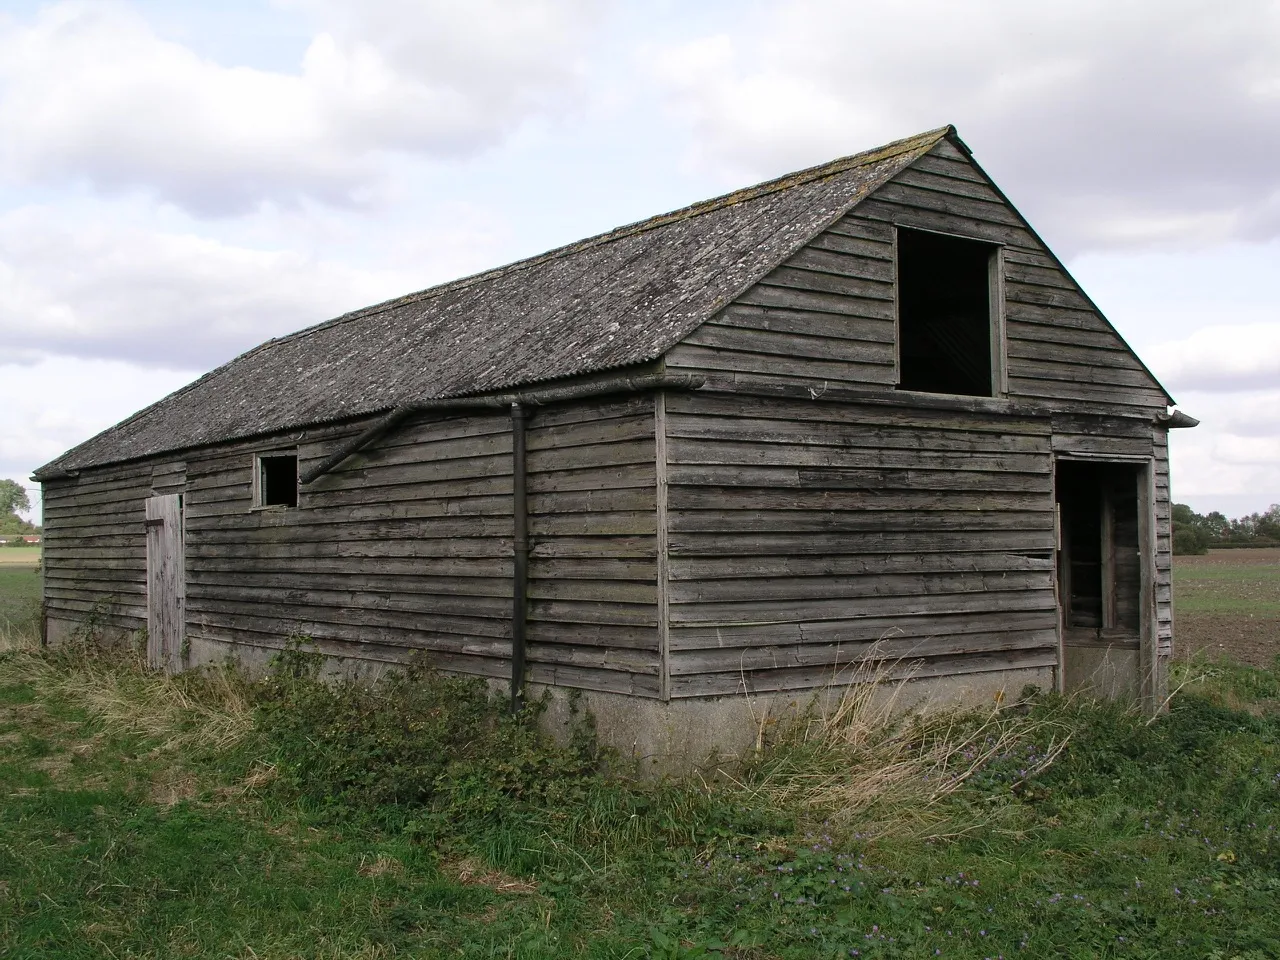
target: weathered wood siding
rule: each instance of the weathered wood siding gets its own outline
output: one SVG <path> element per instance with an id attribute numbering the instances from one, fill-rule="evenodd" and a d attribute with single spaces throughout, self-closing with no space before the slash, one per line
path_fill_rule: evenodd
<path id="1" fill-rule="evenodd" d="M 511 426 L 506 414 L 419 420 L 402 427 L 301 492 L 298 508 L 252 508 L 253 454 L 296 449 L 303 472 L 365 424 L 323 428 L 189 452 L 182 461 L 159 460 L 87 472 L 77 480 L 46 483 L 46 597 L 49 614 L 59 620 L 141 630 L 147 625 L 145 502 L 154 493 L 183 493 L 186 529 L 187 635 L 191 642 L 276 649 L 291 635 L 309 635 L 325 653 L 397 662 L 422 649 L 444 670 L 506 678 L 509 672 L 512 557 Z M 657 623 L 654 398 L 648 395 L 537 410 L 528 437 L 531 553 L 528 623 L 530 680 L 655 697 L 660 689 Z"/>
<path id="2" fill-rule="evenodd" d="M 253 509 L 253 454 L 297 448 L 301 472 L 328 456 L 336 444 L 365 425 L 316 430 L 301 438 L 283 436 L 191 453 L 187 459 L 187 631 L 193 645 L 198 641 L 277 647 L 290 635 L 309 635 L 325 653 L 397 661 L 417 650 L 429 650 L 442 668 L 484 675 L 501 676 L 510 645 L 511 507 L 511 451 L 509 418 L 493 416 L 418 421 L 404 426 L 299 493 L 299 506 Z"/>
<path id="3" fill-rule="evenodd" d="M 715 382 L 731 383 L 740 378 L 797 380 L 821 389 L 824 384 L 870 383 L 891 386 L 895 378 L 895 347 L 894 250 L 892 229 L 881 223 L 844 217 L 666 354 L 667 369 L 687 368 L 710 374 Z"/>
<path id="4" fill-rule="evenodd" d="M 535 682 L 652 696 L 659 694 L 660 655 L 658 646 L 656 548 L 657 543 L 654 396 L 642 395 L 624 399 L 594 401 L 538 411 L 530 422 L 528 478 L 531 544 L 528 637 L 529 680 Z"/>
<path id="5" fill-rule="evenodd" d="M 711 374 L 715 382 L 730 383 L 745 377 L 800 381 L 820 390 L 822 384 L 875 384 L 891 386 L 895 381 L 894 225 L 964 236 L 1003 246 L 1007 396 L 1088 412 L 1112 412 L 1147 417 L 1167 406 L 1162 391 L 1124 342 L 978 168 L 952 144 L 943 142 L 876 192 L 667 354 L 668 369 L 691 369 Z"/>
<path id="6" fill-rule="evenodd" d="M 968 157 L 946 140 L 855 209 L 857 217 L 888 227 L 893 224 L 960 235 L 1003 245 L 1008 396 L 1048 401 L 1085 410 L 1103 408 L 1146 415 L 1149 410 L 1164 411 L 1167 401 L 1156 382 L 1065 271 Z"/>
<path id="7" fill-rule="evenodd" d="M 67 624 L 85 624 L 133 631 L 147 626 L 145 501 L 152 491 L 152 466 L 148 464 L 126 464 L 84 471 L 78 478 L 43 483 L 43 586 L 46 617 Z"/>
<path id="8" fill-rule="evenodd" d="M 1057 655 L 1053 573 L 1052 449 L 1049 420 L 891 406 L 693 394 L 666 397 L 671 695 L 677 697 L 817 687 L 880 639 L 885 657 L 923 658 L 922 676 L 1056 664 Z"/>

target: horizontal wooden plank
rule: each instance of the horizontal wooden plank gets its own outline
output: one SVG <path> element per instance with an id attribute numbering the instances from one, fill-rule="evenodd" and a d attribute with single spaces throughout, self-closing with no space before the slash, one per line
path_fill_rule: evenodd
<path id="1" fill-rule="evenodd" d="M 938 172 L 921 166 L 919 162 L 910 166 L 895 176 L 892 182 L 945 193 L 949 194 L 1000 203 L 999 195 L 985 182 L 966 178 L 962 179 L 944 172 Z"/>
<path id="2" fill-rule="evenodd" d="M 449 615 L 438 613 L 427 616 L 420 610 L 303 604 L 287 604 L 275 601 L 230 601 L 223 599 L 188 596 L 186 606 L 189 631 L 207 625 L 245 631 L 264 631 L 283 637 L 294 635 L 341 635 L 373 641 L 393 635 L 399 636 L 472 637 L 490 639 L 510 638 L 510 618 Z"/>
<path id="3" fill-rule="evenodd" d="M 1054 447 L 1055 453 L 1068 455 L 1072 454 L 1094 456 L 1151 456 L 1150 442 L 1135 438 L 1115 437 L 1083 436 L 1071 434 L 1062 434 L 1054 436 Z"/>
<path id="4" fill-rule="evenodd" d="M 727 673 L 701 674 L 692 677 L 672 678 L 670 690 L 672 698 L 698 697 L 791 690 L 810 690 L 841 682 L 846 675 L 833 673 L 831 669 L 823 667 L 805 667 L 788 670 L 774 670 L 735 674 Z M 884 679 L 922 679 L 935 676 L 953 676 L 974 673 L 1052 667 L 1056 665 L 1056 652 L 1029 650 L 925 659 L 921 661 L 903 662 L 887 670 Z"/>
<path id="5" fill-rule="evenodd" d="M 694 393 L 669 395 L 666 399 L 667 413 L 673 415 L 742 417 L 800 422 L 821 422 L 907 428 L 912 430 L 989 432 L 1001 435 L 1049 435 L 1051 422 L 1047 416 L 1012 416 L 1008 414 L 946 409 L 927 409 L 861 402 L 833 403 L 809 399 L 723 394 L 699 391 Z"/>
<path id="6" fill-rule="evenodd" d="M 1009 340 L 1010 348 L 1016 344 L 1021 348 L 1034 344 L 1044 344 L 1044 349 L 1053 349 L 1052 344 L 1061 344 L 1065 346 L 1088 347 L 1113 351 L 1123 351 L 1124 345 L 1114 332 L 1091 325 L 1086 328 L 1079 325 L 1055 325 L 1042 320 L 1021 320 L 1010 317 L 1005 322 L 1005 335 Z"/>
<path id="7" fill-rule="evenodd" d="M 870 574 L 978 572 L 991 573 L 1053 569 L 1053 561 L 1047 557 L 1000 553 L 982 554 L 978 553 L 958 554 L 935 553 L 859 556 L 696 557 L 671 559 L 668 570 L 671 581 L 705 581 L 723 579 L 788 577 L 838 577 Z"/>
<path id="8" fill-rule="evenodd" d="M 531 555 L 535 560 L 548 559 L 588 560 L 599 557 L 620 558 L 645 558 L 651 560 L 656 556 L 656 536 L 616 536 L 604 537 L 560 535 L 538 539 L 531 546 Z"/>
<path id="9" fill-rule="evenodd" d="M 919 170 L 950 179 L 967 181 L 974 184 L 986 184 L 986 180 L 967 160 L 937 155 L 931 152 L 913 162 L 908 169 Z"/>
<path id="10" fill-rule="evenodd" d="M 657 621 L 657 609 L 654 603 L 622 603 L 611 601 L 593 602 L 589 601 L 543 600 L 531 599 L 528 608 L 529 622 L 538 621 L 561 624 L 565 623 L 610 624 L 651 627 L 655 626 Z"/>
<path id="11" fill-rule="evenodd" d="M 951 234 L 997 244 L 1027 247 L 1034 247 L 1035 241 L 1025 228 L 970 214 L 961 214 L 942 211 L 932 206 L 925 208 L 898 201 L 881 200 L 877 194 L 858 204 L 857 215 L 869 219 L 878 219 L 910 228 Z"/>
<path id="12" fill-rule="evenodd" d="M 889 615 L 902 609 L 904 598 L 900 596 L 871 596 L 855 598 L 837 597 L 796 601 L 770 600 L 672 605 L 671 623 L 730 627 L 754 624 L 775 624 L 796 621 L 825 621 L 833 619 L 853 619 L 859 616 L 874 617 Z M 911 596 L 909 601 L 916 613 L 947 614 L 974 611 L 986 612 L 997 608 L 1002 611 L 1057 610 L 1053 590 L 1047 586 L 1038 590 L 1026 589 L 1002 592 L 997 595 L 978 592 L 929 594 Z"/>
<path id="13" fill-rule="evenodd" d="M 1078 311 L 1091 311 L 1095 309 L 1086 296 L 1074 286 L 1049 286 L 1018 281 L 1006 275 L 1004 287 L 1006 304 L 1029 304 L 1065 308 Z"/>
<path id="14" fill-rule="evenodd" d="M 1062 358 L 1051 361 L 1036 360 L 1019 357 L 1009 357 L 1008 368 L 1011 377 L 1053 380 L 1066 380 L 1074 384 L 1095 384 L 1106 387 L 1121 386 L 1147 391 L 1153 396 L 1161 396 L 1148 372 L 1135 367 L 1121 367 L 1110 365 L 1074 363 Z"/>
<path id="15" fill-rule="evenodd" d="M 773 269 L 759 282 L 763 285 L 803 291 L 813 291 L 860 299 L 885 301 L 893 299 L 893 283 L 891 275 L 873 279 L 844 272 L 830 272 L 826 269 L 797 265 L 791 260 Z M 832 254 L 833 259 L 840 256 Z M 873 264 L 879 261 L 867 261 Z"/>
<path id="16" fill-rule="evenodd" d="M 895 272 L 891 246 L 881 244 L 869 244 L 865 241 L 856 241 L 849 238 L 839 237 L 830 245 L 809 245 L 792 255 L 785 263 L 789 269 L 800 269 L 886 284 L 893 284 L 895 277 Z M 874 248 L 874 256 L 852 254 L 848 248 L 858 245 Z M 833 250 L 833 246 L 846 248 Z"/>
<path id="17" fill-rule="evenodd" d="M 655 651 L 659 649 L 656 624 L 635 624 L 576 623 L 533 620 L 527 624 L 527 639 L 530 644 L 555 643 Z"/>
<path id="18" fill-rule="evenodd" d="M 1015 228 L 1021 231 L 1025 229 L 1022 220 L 1014 210 L 993 193 L 989 196 L 973 196 L 979 191 L 967 191 L 963 193 L 947 189 L 939 189 L 933 185 L 921 185 L 910 183 L 900 177 L 895 178 L 875 191 L 874 198 L 878 201 L 895 203 L 921 210 L 938 212 Z"/>
<path id="19" fill-rule="evenodd" d="M 1018 377 L 1011 368 L 1009 380 L 1009 392 L 1011 396 L 1079 401 L 1097 412 L 1121 411 L 1125 409 L 1159 411 L 1166 410 L 1166 403 L 1162 394 L 1155 388 L 1143 389 L 1111 384 L 1079 383 L 1064 379 L 1046 379 Z"/>
<path id="20" fill-rule="evenodd" d="M 617 671 L 589 670 L 581 667 L 564 665 L 531 664 L 528 673 L 529 683 L 569 687 L 641 697 L 656 698 L 659 694 L 659 680 L 656 675 L 630 674 Z"/>
<path id="21" fill-rule="evenodd" d="M 981 654 L 1004 651 L 1057 650 L 1056 630 L 1050 629 L 969 634 L 924 638 L 893 638 L 878 642 L 787 645 L 714 649 L 680 653 L 672 658 L 671 677 L 697 676 L 703 674 L 782 670 L 800 667 L 820 667 L 845 666 L 861 662 L 867 657 L 914 660 L 919 658 Z"/>
<path id="22" fill-rule="evenodd" d="M 892 343 L 812 336 L 803 333 L 774 331 L 732 326 L 711 322 L 704 324 L 682 342 L 686 345 L 716 348 L 723 350 L 827 361 L 843 361 L 855 364 L 894 364 Z"/>
<path id="23" fill-rule="evenodd" d="M 651 458 L 640 463 L 623 465 L 591 465 L 574 469 L 534 472 L 527 477 L 527 488 L 530 494 L 540 494 L 561 491 L 587 491 L 629 488 L 656 488 L 655 460 Z"/>
<path id="24" fill-rule="evenodd" d="M 572 666 L 595 671 L 622 671 L 637 674 L 657 675 L 660 667 L 657 650 L 651 651 L 616 648 L 584 647 L 573 645 L 546 643 L 538 643 L 529 645 L 527 655 L 529 664 L 544 666 Z"/>
<path id="25" fill-rule="evenodd" d="M 827 228 L 824 235 L 833 235 L 873 241 L 892 245 L 894 237 L 891 225 L 868 219 L 858 216 L 855 212 L 842 217 Z"/>
<path id="26" fill-rule="evenodd" d="M 367 539 L 509 538 L 513 531 L 510 517 L 442 517 L 408 518 L 389 516 L 406 505 L 389 504 L 385 506 L 386 518 L 353 520 L 345 517 L 342 511 L 322 512 L 299 510 L 261 511 L 239 516 L 202 518 L 188 518 L 187 529 L 189 539 L 210 542 L 231 539 L 242 539 L 246 542 L 261 543 L 294 541 L 299 542 L 330 539 L 336 537 Z"/>
<path id="27" fill-rule="evenodd" d="M 922 598 L 933 595 L 984 592 L 993 594 L 1016 591 L 1053 589 L 1053 582 L 1047 570 L 1024 571 L 934 572 L 929 573 L 879 572 L 851 575 L 826 574 L 787 577 L 673 580 L 667 586 L 671 605 L 735 602 L 753 602 L 770 606 L 781 601 L 818 600 L 840 600 L 857 601 L 869 597 L 902 597 L 923 603 Z M 1006 598 L 993 596 L 990 601 L 992 608 L 999 608 Z M 855 601 L 850 608 L 858 608 Z"/>
<path id="28" fill-rule="evenodd" d="M 894 323 L 891 311 L 885 309 L 884 316 L 860 317 L 756 306 L 734 303 L 725 308 L 704 326 L 715 324 L 735 328 L 767 331 L 779 334 L 795 334 L 827 340 L 842 340 L 892 345 L 894 341 Z"/>
<path id="29" fill-rule="evenodd" d="M 1044 493 L 1051 489 L 1051 477 L 1048 468 L 1039 473 L 961 472 L 942 469 L 893 469 L 799 468 L 783 466 L 690 465 L 673 464 L 669 472 L 669 483 L 672 487 L 689 485 L 716 486 L 744 486 L 780 489 L 844 490 L 909 489 L 913 490 L 966 491 L 979 489 L 994 492 Z"/>
<path id="30" fill-rule="evenodd" d="M 673 513 L 688 511 L 810 511 L 818 513 L 853 511 L 942 511 L 957 512 L 1052 511 L 1053 503 L 1048 493 L 985 492 L 979 489 L 937 491 L 893 488 L 766 488 L 671 485 L 668 509 Z"/>
<path id="31" fill-rule="evenodd" d="M 746 512 L 728 510 L 680 511 L 669 515 L 670 533 L 731 533 L 754 534 L 781 533 L 871 533 L 967 530 L 976 535 L 999 531 L 1040 531 L 1052 526 L 1051 510 L 994 512 L 924 511 L 895 511 L 833 510 L 818 512 L 764 509 Z"/>
<path id="32" fill-rule="evenodd" d="M 1057 616 L 1054 610 L 999 611 L 984 610 L 943 613 L 932 611 L 927 614 L 901 610 L 883 616 L 864 616 L 817 621 L 794 621 L 786 623 L 751 623 L 732 626 L 681 624 L 671 626 L 669 648 L 676 651 L 802 644 L 840 644 L 869 643 L 901 639 L 909 645 L 944 637 L 957 637 L 977 633 L 1056 630 Z"/>
<path id="33" fill-rule="evenodd" d="M 1006 471 L 1036 473 L 1045 471 L 1047 453 L 977 453 L 946 451 L 930 451 L 927 455 L 913 450 L 850 448 L 838 446 L 769 444 L 701 438 L 691 439 L 675 436 L 668 441 L 669 462 L 684 464 L 770 465 L 804 467 L 877 468 L 910 469 L 916 467 L 982 472 Z"/>
<path id="34" fill-rule="evenodd" d="M 1055 549 L 1051 529 L 1029 530 L 1018 529 L 996 530 L 933 530 L 887 531 L 882 528 L 858 532 L 784 533 L 708 533 L 675 531 L 668 537 L 671 556 L 709 556 L 718 557 L 759 556 L 888 554 L 902 552 L 934 553 L 1040 552 Z"/>
<path id="35" fill-rule="evenodd" d="M 740 296 L 736 302 L 749 305 L 790 309 L 857 317 L 870 317 L 883 316 L 885 311 L 892 310 L 892 296 L 879 298 L 857 297 L 846 295 L 798 290 L 782 287 L 757 284 Z"/>
<path id="36" fill-rule="evenodd" d="M 564 424 L 543 424 L 534 419 L 527 432 L 527 449 L 531 451 L 590 445 L 611 444 L 623 441 L 650 439 L 654 436 L 654 412 L 650 408 L 645 414 L 628 417 L 603 420 L 593 420 Z"/>
<path id="37" fill-rule="evenodd" d="M 774 444 L 928 451 L 918 461 L 921 467 L 929 468 L 928 456 L 935 451 L 1006 454 L 1011 453 L 1045 454 L 1050 449 L 1042 435 L 1021 435 L 1011 432 L 945 430 L 925 427 L 902 427 L 854 422 L 840 423 L 822 419 L 788 420 L 741 415 L 730 417 L 669 413 L 667 425 L 667 437 Z"/>
<path id="38" fill-rule="evenodd" d="M 1140 366 L 1132 354 L 1117 343 L 1104 348 L 1088 345 L 1079 345 L 1028 340 L 1010 339 L 1008 343 L 1008 356 L 1048 363 L 1084 364 L 1133 370 L 1140 370 Z"/>
<path id="39" fill-rule="evenodd" d="M 669 367 L 674 368 L 741 373 L 764 373 L 852 383 L 891 383 L 893 374 L 891 359 L 887 353 L 875 347 L 868 348 L 864 361 L 838 360 L 824 361 L 806 357 L 703 346 L 687 342 L 674 346 L 667 356 Z M 714 333 L 707 336 L 717 339 Z M 722 339 L 739 339 L 729 336 Z"/>

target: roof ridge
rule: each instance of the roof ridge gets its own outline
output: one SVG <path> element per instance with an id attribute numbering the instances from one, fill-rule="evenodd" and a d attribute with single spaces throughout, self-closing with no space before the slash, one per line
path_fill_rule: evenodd
<path id="1" fill-rule="evenodd" d="M 648 231 L 681 220 L 697 216 L 846 171 L 914 151 L 925 143 L 956 135 L 955 127 L 949 124 L 868 150 L 789 173 L 715 197 L 609 230 L 526 258 L 364 307 L 264 343 L 260 347 L 304 337 L 336 325 L 425 300 L 593 247 Z"/>

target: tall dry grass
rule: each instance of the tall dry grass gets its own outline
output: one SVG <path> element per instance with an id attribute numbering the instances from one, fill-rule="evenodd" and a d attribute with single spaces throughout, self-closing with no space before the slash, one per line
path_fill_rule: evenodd
<path id="1" fill-rule="evenodd" d="M 1049 767 L 1066 746 L 1071 734 L 1064 725 L 997 702 L 980 709 L 909 707 L 906 702 L 914 668 L 901 660 L 878 659 L 874 649 L 813 700 L 806 712 L 794 717 L 762 718 L 759 759 L 748 779 L 751 787 L 782 808 L 805 811 L 837 830 L 855 827 L 861 836 L 877 836 L 905 832 L 947 832 L 941 801 L 969 782 L 975 774 L 993 762 L 1023 750 L 1019 757 L 1031 759 L 1022 777 L 1029 778 Z"/>
<path id="2" fill-rule="evenodd" d="M 0 635 L 0 671 L 12 681 L 29 683 L 42 695 L 57 697 L 85 709 L 107 728 L 148 738 L 162 751 L 223 750 L 232 747 L 249 734 L 253 724 L 253 708 L 250 683 L 233 663 L 172 676 L 148 669 L 137 646 L 104 645 L 92 637 L 82 637 L 54 649 L 42 649 L 37 639 L 24 632 L 8 631 Z"/>

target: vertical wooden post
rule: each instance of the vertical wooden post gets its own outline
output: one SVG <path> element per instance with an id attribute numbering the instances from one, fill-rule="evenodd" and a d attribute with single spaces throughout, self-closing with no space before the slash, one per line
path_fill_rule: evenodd
<path id="1" fill-rule="evenodd" d="M 1006 325 L 1004 279 L 1004 246 L 998 246 L 989 259 L 988 291 L 990 318 L 990 335 L 991 391 L 993 397 L 1005 397 L 1008 392 Z"/>
<path id="2" fill-rule="evenodd" d="M 894 371 L 893 382 L 895 386 L 901 386 L 902 380 L 902 329 L 900 283 L 899 238 L 896 225 L 892 232 L 892 253 L 893 275 L 892 280 L 894 331 Z"/>
<path id="3" fill-rule="evenodd" d="M 1114 629 L 1118 624 L 1117 609 L 1116 558 L 1115 537 L 1115 509 L 1114 490 L 1104 486 L 1100 493 L 1101 504 L 1100 543 L 1101 610 L 1100 625 L 1101 629 L 1108 630 Z"/>
<path id="4" fill-rule="evenodd" d="M 1153 712 L 1160 707 L 1164 694 L 1162 679 L 1159 674 L 1156 645 L 1157 631 L 1157 616 L 1155 590 L 1156 523 L 1155 512 L 1154 462 L 1149 460 L 1137 473 L 1137 491 L 1138 535 L 1140 559 L 1139 615 L 1140 627 L 1139 660 L 1139 697 L 1146 709 Z"/>
<path id="5" fill-rule="evenodd" d="M 665 393 L 660 390 L 655 393 L 655 467 L 656 471 L 657 575 L 657 624 L 658 634 L 660 699 L 665 702 L 670 700 L 669 609 L 668 492 L 667 445 Z"/>
<path id="6" fill-rule="evenodd" d="M 510 707 L 513 714 L 522 708 L 526 650 L 527 584 L 528 572 L 527 497 L 526 487 L 527 467 L 525 411 L 520 404 L 511 404 L 513 492 L 513 585 L 511 629 L 512 641 Z"/>
<path id="7" fill-rule="evenodd" d="M 1055 458 L 1051 472 L 1051 500 L 1053 507 L 1055 562 L 1053 581 L 1056 611 L 1057 664 L 1055 686 L 1057 693 L 1064 693 L 1066 688 L 1065 681 L 1066 656 L 1065 643 L 1065 630 L 1067 622 L 1069 597 L 1068 580 L 1069 574 L 1061 505 L 1057 492 L 1057 462 Z"/>

